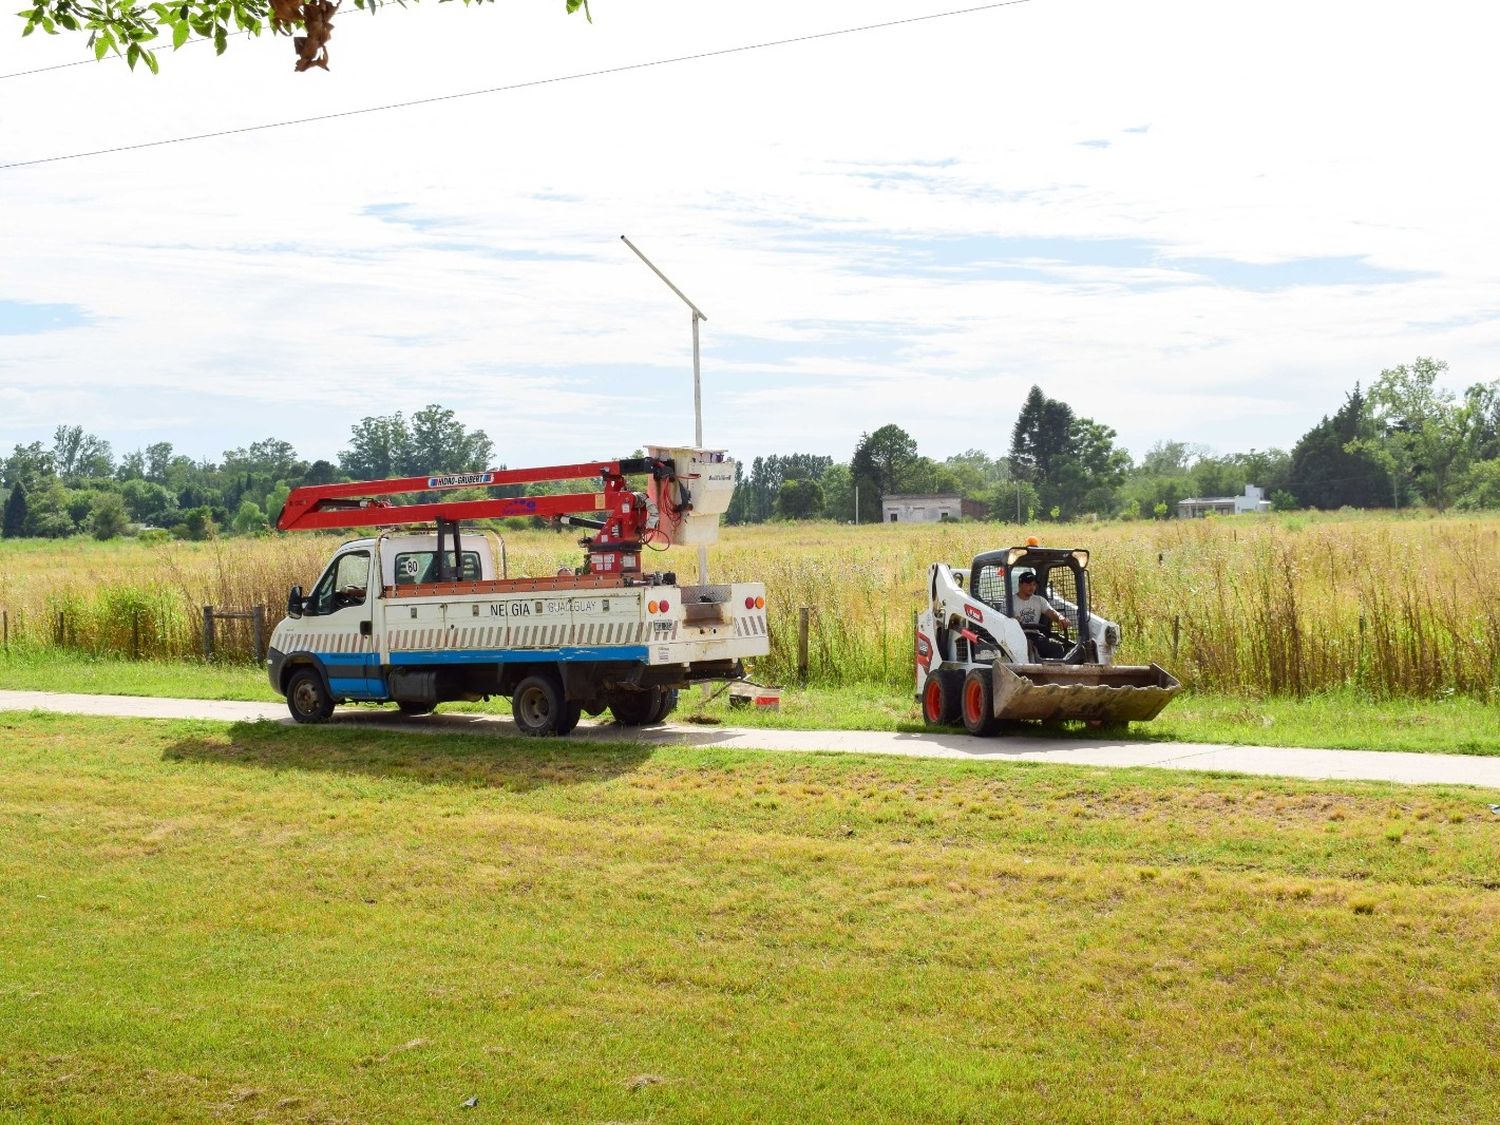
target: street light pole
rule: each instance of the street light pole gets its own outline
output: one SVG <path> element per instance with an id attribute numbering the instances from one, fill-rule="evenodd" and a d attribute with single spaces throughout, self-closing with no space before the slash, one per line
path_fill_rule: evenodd
<path id="1" fill-rule="evenodd" d="M 620 238 L 692 311 L 693 381 L 695 430 L 694 434 L 695 448 L 703 449 L 699 331 L 699 322 L 708 320 L 706 315 L 641 252 L 623 233 Z M 698 577 L 700 585 L 708 583 L 707 553 L 706 547 L 700 545 L 698 549 Z"/>

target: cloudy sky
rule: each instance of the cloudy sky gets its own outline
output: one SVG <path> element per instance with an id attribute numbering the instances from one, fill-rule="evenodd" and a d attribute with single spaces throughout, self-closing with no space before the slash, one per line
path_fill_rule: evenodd
<path id="1" fill-rule="evenodd" d="M 222 58 L 200 43 L 163 56 L 159 78 L 112 60 L 18 74 L 87 58 L 80 37 L 0 34 L 0 351 L 0 453 L 74 423 L 111 441 L 117 454 L 163 440 L 198 458 L 277 435 L 308 458 L 336 456 L 359 418 L 441 403 L 494 439 L 497 459 L 516 467 L 612 456 L 647 443 L 689 441 L 693 431 L 690 312 L 619 240 L 626 233 L 701 307 L 705 440 L 744 456 L 805 451 L 847 459 L 861 432 L 898 422 L 935 458 L 975 447 L 1000 455 L 1030 385 L 1113 427 L 1135 455 L 1164 438 L 1202 443 L 1219 452 L 1291 445 L 1358 381 L 1422 354 L 1448 360 L 1453 388 L 1500 376 L 1500 224 L 1494 163 L 1500 10 L 1491 4 L 1109 2 L 1032 0 L 894 26 L 562 81 L 547 80 L 950 11 L 940 0 L 593 1 L 593 24 L 547 0 L 341 13 L 327 71 L 295 75 L 287 39 L 235 39 Z M 33 161 L 474 92 L 443 101 L 75 159 Z"/>

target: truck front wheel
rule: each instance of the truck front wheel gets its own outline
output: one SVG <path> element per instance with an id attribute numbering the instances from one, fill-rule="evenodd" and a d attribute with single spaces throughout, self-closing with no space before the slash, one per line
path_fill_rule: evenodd
<path id="1" fill-rule="evenodd" d="M 580 707 L 565 702 L 561 685 L 553 676 L 533 675 L 525 678 L 517 686 L 511 698 L 513 717 L 521 733 L 530 736 L 543 736 L 569 733 L 577 724 Z"/>
<path id="2" fill-rule="evenodd" d="M 286 696 L 289 711 L 296 723 L 324 723 L 331 716 L 334 704 L 319 673 L 313 668 L 304 667 L 295 670 L 288 681 Z"/>

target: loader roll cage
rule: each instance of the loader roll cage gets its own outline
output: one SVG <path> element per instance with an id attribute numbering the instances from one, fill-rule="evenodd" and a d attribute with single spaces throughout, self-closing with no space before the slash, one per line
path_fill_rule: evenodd
<path id="1" fill-rule="evenodd" d="M 1058 601 L 1068 601 L 1054 593 L 1054 574 L 1061 569 L 1069 573 L 1074 598 L 1071 603 L 1073 611 L 1064 615 L 1073 618 L 1074 640 L 1062 657 L 1042 660 L 1048 663 L 1081 663 L 1089 661 L 1089 594 L 1086 574 L 1089 558 L 1087 550 L 1032 547 L 1014 547 L 985 553 L 973 557 L 968 583 L 969 595 L 1014 618 L 1015 573 L 1027 570 L 1035 571 L 1038 577 L 1038 592 L 1061 611 Z M 1051 628 L 1050 622 L 1044 622 L 1043 633 Z"/>

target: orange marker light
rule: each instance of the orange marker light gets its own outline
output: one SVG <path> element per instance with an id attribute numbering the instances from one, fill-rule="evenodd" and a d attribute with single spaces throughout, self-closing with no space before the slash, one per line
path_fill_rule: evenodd
<path id="1" fill-rule="evenodd" d="M 1039 546 L 1039 539 L 1035 536 L 1029 536 L 1026 541 L 1026 545 L 1029 547 L 1034 547 Z"/>
<path id="2" fill-rule="evenodd" d="M 658 610 L 658 603 L 655 601 L 651 601 L 647 603 L 648 614 L 649 613 L 655 614 Z"/>
<path id="3" fill-rule="evenodd" d="M 759 596 L 755 598 L 755 607 L 758 609 L 764 608 L 765 602 L 765 598 Z"/>

